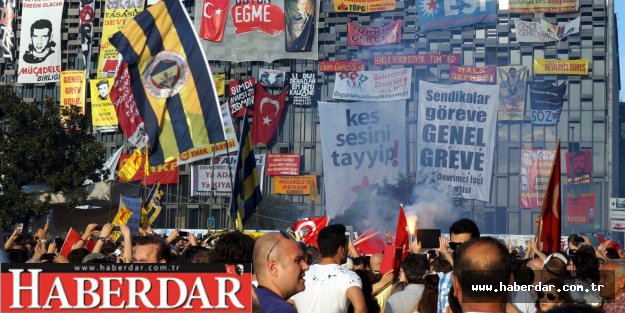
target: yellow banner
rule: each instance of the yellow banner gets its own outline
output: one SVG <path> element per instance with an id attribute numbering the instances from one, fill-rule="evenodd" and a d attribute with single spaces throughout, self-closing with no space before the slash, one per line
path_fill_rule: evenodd
<path id="1" fill-rule="evenodd" d="M 534 74 L 558 74 L 581 75 L 588 75 L 589 67 L 589 59 L 571 60 L 549 60 L 534 58 Z"/>
<path id="2" fill-rule="evenodd" d="M 113 77 L 114 74 L 117 67 L 118 53 L 117 49 L 109 42 L 109 37 L 123 28 L 127 21 L 131 20 L 141 12 L 143 11 L 143 1 L 106 1 L 106 7 L 104 15 L 102 34 L 101 38 L 99 58 L 97 72 L 97 77 L 102 78 Z M 123 8 L 127 5 L 126 2 L 131 3 L 129 8 Z"/>
<path id="3" fill-rule="evenodd" d="M 213 74 L 213 78 L 217 92 L 218 96 L 224 96 L 225 90 L 225 74 Z"/>
<path id="4" fill-rule="evenodd" d="M 136 149 L 129 159 L 125 162 L 123 167 L 119 170 L 118 177 L 120 181 L 127 182 L 131 180 L 133 176 L 137 173 L 143 164 L 143 155 L 140 149 Z"/>
<path id="5" fill-rule="evenodd" d="M 79 106 L 81 109 L 80 111 L 83 115 L 85 111 L 85 70 L 73 70 L 71 71 L 61 71 L 61 91 L 60 104 L 61 108 L 69 107 L 71 105 Z"/>
<path id="6" fill-rule="evenodd" d="M 561 0 L 557 1 L 549 0 L 535 0 L 531 1 L 523 0 L 510 0 L 508 4 L 509 6 L 509 13 L 519 14 L 550 13 L 568 13 L 577 12 L 579 9 L 579 0 Z"/>
<path id="7" fill-rule="evenodd" d="M 92 111 L 92 125 L 95 130 L 102 132 L 112 132 L 117 131 L 118 120 L 114 106 L 109 96 L 109 92 L 110 88 L 113 84 L 113 78 L 103 78 L 105 79 L 91 80 L 90 84 Z"/>
<path id="8" fill-rule="evenodd" d="M 316 188 L 316 176 L 314 175 L 308 175 L 304 176 L 277 176 L 273 177 L 273 193 L 278 194 L 291 194 L 306 195 L 310 195 L 312 188 Z M 316 193 L 316 189 L 312 192 L 314 196 Z"/>
<path id="9" fill-rule="evenodd" d="M 366 13 L 380 11 L 390 11 L 395 10 L 396 7 L 395 0 L 334 0 L 334 8 L 336 12 L 347 12 Z"/>

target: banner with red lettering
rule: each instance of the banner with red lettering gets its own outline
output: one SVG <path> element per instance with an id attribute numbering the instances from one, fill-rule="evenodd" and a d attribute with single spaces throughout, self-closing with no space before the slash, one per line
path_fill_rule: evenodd
<path id="1" fill-rule="evenodd" d="M 276 133 L 278 127 L 280 123 L 285 105 L 285 101 L 288 91 L 286 88 L 280 93 L 276 95 L 268 94 L 261 85 L 257 85 L 255 99 L 255 109 L 256 113 L 254 119 L 252 127 L 252 140 L 254 144 L 263 144 L 267 145 L 272 139 Z"/>
<path id="2" fill-rule="evenodd" d="M 254 98 L 257 81 L 256 78 L 246 78 L 239 80 L 231 81 L 228 85 L 229 104 L 232 117 L 242 118 L 246 107 L 248 111 L 248 116 L 253 117 L 253 112 Z"/>
<path id="3" fill-rule="evenodd" d="M 402 42 L 401 41 L 401 20 L 398 19 L 390 23 L 379 28 L 364 27 L 355 23 L 348 23 L 348 44 L 356 46 L 377 46 Z"/>
<path id="4" fill-rule="evenodd" d="M 207 40 L 219 42 L 222 41 L 227 17 L 228 7 L 229 0 L 204 0 L 202 11 L 201 20 L 200 37 L 201 37 Z"/>
<path id="5" fill-rule="evenodd" d="M 236 163 L 238 159 L 238 155 L 234 155 L 227 157 L 219 157 L 211 158 L 209 164 L 201 165 L 191 165 L 191 181 L 190 196 L 229 196 L 232 192 L 232 184 L 234 177 L 234 173 L 236 169 Z M 263 183 L 265 175 L 263 175 L 265 164 L 265 154 L 256 154 L 256 170 L 260 179 L 261 192 L 263 189 Z"/>
<path id="6" fill-rule="evenodd" d="M 306 195 L 313 193 L 312 188 L 316 188 L 317 185 L 316 182 L 317 177 L 314 175 L 307 175 L 303 176 L 273 176 L 273 193 L 276 194 Z"/>
<path id="7" fill-rule="evenodd" d="M 319 72 L 352 72 L 363 71 L 367 68 L 365 62 L 361 61 L 319 61 Z"/>
<path id="8" fill-rule="evenodd" d="M 592 169 L 592 155 L 591 150 L 584 150 L 578 151 L 566 152 L 567 183 L 572 184 L 583 183 L 587 183 L 591 181 Z"/>
<path id="9" fill-rule="evenodd" d="M 555 156 L 555 151 L 551 150 L 541 150 L 521 149 L 521 164 L 519 176 L 520 180 L 520 208 L 541 208 L 545 191 L 547 187 L 553 160 Z"/>
<path id="10" fill-rule="evenodd" d="M 60 103 L 61 109 L 69 109 L 70 106 L 79 106 L 81 115 L 85 113 L 85 95 L 86 91 L 85 86 L 86 79 L 84 70 L 74 70 L 70 71 L 61 71 L 61 83 L 60 90 L 61 88 Z M 63 112 L 61 112 L 62 116 Z"/>
<path id="11" fill-rule="evenodd" d="M 473 82 L 496 83 L 496 71 L 497 71 L 495 66 L 477 67 L 470 67 L 450 65 L 450 70 L 449 79 L 459 81 Z"/>
<path id="12" fill-rule="evenodd" d="M 300 164 L 301 154 L 267 154 L 267 176 L 288 176 L 299 175 L 300 171 Z"/>
<path id="13" fill-rule="evenodd" d="M 98 57 L 97 78 L 113 77 L 118 66 L 119 53 L 117 49 L 109 42 L 109 38 L 115 33 L 121 30 L 131 20 L 144 10 L 144 1 L 125 1 L 119 0 L 117 1 L 106 1 L 106 8 L 101 8 L 104 12 L 104 17 L 102 27 L 102 32 L 100 44 L 100 51 Z M 195 16 L 202 16 L 197 14 Z M 195 19 L 198 21 L 201 19 Z M 202 7 L 198 5 L 197 7 Z"/>
<path id="14" fill-rule="evenodd" d="M 41 83 L 56 82 L 60 81 L 61 65 L 61 21 L 63 13 L 63 1 L 53 0 L 22 0 L 21 29 L 19 55 L 18 83 Z"/>
<path id="15" fill-rule="evenodd" d="M 148 186 L 153 185 L 158 181 L 161 185 L 170 184 L 175 184 L 179 183 L 179 168 L 177 165 L 177 160 L 172 160 L 172 161 L 156 166 L 150 166 L 149 173 L 146 180 L 145 177 L 145 163 L 144 161 L 133 177 L 128 180 L 131 181 L 140 181 L 140 183 Z M 122 154 L 119 161 L 118 169 L 122 169 L 127 160 L 131 157 L 131 154 Z"/>
<path id="16" fill-rule="evenodd" d="M 80 7 L 79 11 L 80 21 L 79 32 L 81 40 L 81 50 L 83 57 L 84 64 L 86 69 L 90 68 L 91 50 L 91 46 L 93 39 L 93 20 L 95 19 L 94 4 L 94 0 L 81 0 L 80 3 Z M 88 69 L 86 73 L 88 77 Z"/>
<path id="17" fill-rule="evenodd" d="M 497 68 L 498 76 L 497 80 L 500 87 L 499 94 L 498 121 L 521 121 L 524 117 L 526 93 L 526 85 L 527 77 L 529 72 L 526 66 L 505 66 Z"/>
<path id="18" fill-rule="evenodd" d="M 563 225 L 562 233 L 580 233 L 585 232 L 589 233 L 604 230 L 604 215 L 603 210 L 605 201 L 603 199 L 603 186 L 604 182 L 590 182 L 592 183 L 568 184 L 564 185 L 562 190 L 563 196 Z"/>
<path id="19" fill-rule="evenodd" d="M 394 55 L 377 55 L 373 56 L 373 64 L 376 65 L 442 65 L 446 64 L 457 65 L 461 65 L 461 54 L 401 54 L 403 55 L 396 54 Z"/>

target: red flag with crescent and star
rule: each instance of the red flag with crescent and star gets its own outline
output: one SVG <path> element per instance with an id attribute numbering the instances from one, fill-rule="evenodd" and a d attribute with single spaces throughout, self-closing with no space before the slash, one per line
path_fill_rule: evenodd
<path id="1" fill-rule="evenodd" d="M 229 0 L 204 0 L 201 23 L 200 36 L 205 39 L 210 41 L 221 42 L 223 38 L 224 29 L 228 13 L 228 8 Z"/>
<path id="2" fill-rule="evenodd" d="M 254 109 L 255 113 L 254 120 L 252 127 L 252 140 L 253 144 L 263 144 L 267 145 L 269 141 L 273 138 L 280 123 L 285 104 L 285 100 L 288 92 L 288 88 L 285 88 L 281 93 L 274 95 L 268 93 L 261 84 L 257 84 L 256 89 Z"/>
<path id="3" fill-rule="evenodd" d="M 329 218 L 326 216 L 321 217 L 311 217 L 303 219 L 294 223 L 292 227 L 300 241 L 308 245 L 312 245 L 317 247 L 317 238 L 320 231 L 327 226 Z"/>

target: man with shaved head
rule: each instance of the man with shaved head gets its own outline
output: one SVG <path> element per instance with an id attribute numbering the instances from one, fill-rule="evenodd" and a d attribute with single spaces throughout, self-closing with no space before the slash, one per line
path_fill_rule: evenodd
<path id="1" fill-rule="evenodd" d="M 258 284 L 256 291 L 257 297 L 261 308 L 261 312 L 266 313 L 276 312 L 285 313 L 297 313 L 294 307 L 285 300 L 305 289 L 304 272 L 308 270 L 308 266 L 305 255 L 298 243 L 285 232 L 282 232 L 265 234 L 256 241 L 253 254 L 253 264 Z"/>
<path id="2" fill-rule="evenodd" d="M 625 312 L 625 260 L 610 260 L 601 266 L 599 286 L 603 285 L 600 290 L 600 294 L 607 302 L 602 306 L 606 313 Z"/>

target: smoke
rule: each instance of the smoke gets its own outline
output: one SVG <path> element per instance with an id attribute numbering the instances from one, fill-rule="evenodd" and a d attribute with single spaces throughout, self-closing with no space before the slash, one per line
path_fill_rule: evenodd
<path id="1" fill-rule="evenodd" d="M 460 208 L 454 207 L 454 203 L 451 197 L 440 190 L 426 186 L 416 186 L 413 193 L 414 204 L 404 207 L 405 214 L 410 221 L 410 216 L 417 216 L 417 229 L 440 228 L 443 233 L 447 232 L 450 225 L 455 221 L 460 218 Z"/>

